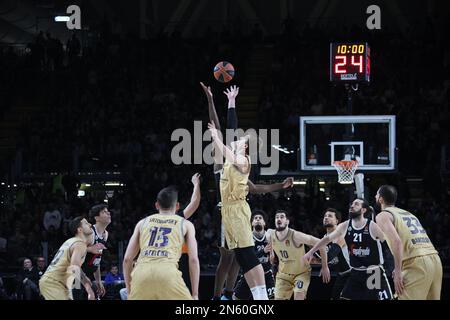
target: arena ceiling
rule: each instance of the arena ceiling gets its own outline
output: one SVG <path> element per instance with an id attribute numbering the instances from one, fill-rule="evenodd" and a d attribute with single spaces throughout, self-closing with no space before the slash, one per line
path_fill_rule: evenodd
<path id="1" fill-rule="evenodd" d="M 280 33 L 284 20 L 289 17 L 299 25 L 326 25 L 331 27 L 341 24 L 364 26 L 368 15 L 365 11 L 368 6 L 374 4 L 380 6 L 382 13 L 382 25 L 388 25 L 392 29 L 398 29 L 404 32 L 416 24 L 429 17 L 445 24 L 449 16 L 448 1 L 414 1 L 402 0 L 398 1 L 354 0 L 339 1 L 331 0 L 302 1 L 298 0 L 128 0 L 118 1 L 95 0 L 0 0 L 0 43 L 26 43 L 32 41 L 34 35 L 41 30 L 50 32 L 60 38 L 66 38 L 70 35 L 64 23 L 53 22 L 53 16 L 64 14 L 68 5 L 75 4 L 80 6 L 82 13 L 82 28 L 88 31 L 92 25 L 100 23 L 106 16 L 116 32 L 130 32 L 146 38 L 162 30 L 169 33 L 177 29 L 185 36 L 197 34 L 209 26 L 214 30 L 220 31 L 224 25 L 232 26 L 233 24 L 240 23 L 244 31 L 251 29 L 255 24 L 259 24 L 264 34 Z"/>

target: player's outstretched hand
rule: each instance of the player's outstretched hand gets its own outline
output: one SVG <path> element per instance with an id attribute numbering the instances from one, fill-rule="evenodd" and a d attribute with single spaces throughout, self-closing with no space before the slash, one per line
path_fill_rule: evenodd
<path id="1" fill-rule="evenodd" d="M 330 275 L 330 271 L 327 265 L 326 267 L 322 267 L 320 272 L 319 276 L 322 276 L 322 279 L 323 283 L 329 283 L 331 277 Z"/>
<path id="2" fill-rule="evenodd" d="M 102 282 L 101 281 L 98 283 L 97 290 L 97 294 L 99 297 L 103 297 L 106 293 L 106 290 Z"/>
<path id="3" fill-rule="evenodd" d="M 192 185 L 196 185 L 200 184 L 200 174 L 198 173 L 196 173 L 192 176 L 191 181 L 194 184 Z"/>
<path id="4" fill-rule="evenodd" d="M 104 249 L 106 249 L 106 247 L 105 245 L 101 243 L 98 243 L 94 245 L 89 247 L 87 251 L 93 254 L 98 255 L 102 254 Z"/>
<path id="5" fill-rule="evenodd" d="M 294 178 L 293 177 L 289 177 L 285 179 L 282 184 L 283 185 L 283 189 L 286 189 L 293 186 L 294 180 Z"/>
<path id="6" fill-rule="evenodd" d="M 200 84 L 204 91 L 206 96 L 208 99 L 209 100 L 213 98 L 213 95 L 210 87 L 208 85 L 208 87 L 203 84 L 203 82 L 200 82 Z"/>
<path id="7" fill-rule="evenodd" d="M 230 100 L 235 99 L 239 93 L 239 87 L 233 86 L 229 87 L 224 93 L 228 98 Z"/>
<path id="8" fill-rule="evenodd" d="M 395 290 L 397 295 L 401 295 L 402 294 L 404 290 L 404 286 L 402 272 L 397 270 L 393 270 L 392 275 L 394 280 Z"/>

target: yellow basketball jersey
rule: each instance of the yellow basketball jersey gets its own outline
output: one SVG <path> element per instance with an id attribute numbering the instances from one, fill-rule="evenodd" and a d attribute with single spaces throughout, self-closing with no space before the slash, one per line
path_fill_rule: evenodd
<path id="1" fill-rule="evenodd" d="M 43 279 L 48 278 L 66 284 L 67 279 L 70 273 L 67 273 L 67 270 L 71 263 L 70 249 L 74 243 L 79 242 L 85 243 L 84 241 L 76 237 L 74 237 L 65 241 L 60 248 L 56 254 L 42 277 Z M 83 263 L 86 255 L 82 256 L 82 263 Z"/>
<path id="2" fill-rule="evenodd" d="M 271 236 L 273 249 L 277 256 L 279 261 L 278 271 L 287 274 L 295 275 L 303 273 L 309 271 L 311 268 L 309 264 L 305 264 L 301 258 L 305 255 L 305 247 L 302 243 L 298 248 L 295 244 L 293 239 L 294 231 L 295 230 L 289 229 L 287 236 L 283 239 L 279 239 L 275 231 Z"/>
<path id="3" fill-rule="evenodd" d="M 177 266 L 182 252 L 182 247 L 184 243 L 183 224 L 185 219 L 175 214 L 155 214 L 146 218 L 140 229 L 140 237 L 139 241 L 141 250 L 138 259 L 137 263 L 157 262 L 172 263 Z"/>
<path id="4" fill-rule="evenodd" d="M 232 163 L 226 160 L 224 164 L 222 173 L 220 181 L 220 189 L 222 205 L 228 202 L 232 202 L 238 200 L 245 200 L 248 193 L 248 188 L 247 184 L 250 171 L 246 174 L 242 174 Z M 248 156 L 249 165 L 250 167 L 250 159 Z"/>
<path id="5" fill-rule="evenodd" d="M 396 207 L 389 207 L 383 210 L 391 213 L 394 219 L 394 226 L 398 233 L 402 243 L 403 251 L 403 261 L 412 258 L 437 253 L 426 232 L 422 227 L 418 219 L 411 213 Z M 391 244 L 387 238 L 387 240 L 390 248 L 392 248 Z"/>

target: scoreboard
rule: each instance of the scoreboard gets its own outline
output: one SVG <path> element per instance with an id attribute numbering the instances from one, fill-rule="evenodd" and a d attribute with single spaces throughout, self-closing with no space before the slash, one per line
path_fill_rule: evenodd
<path id="1" fill-rule="evenodd" d="M 330 82 L 370 82 L 370 48 L 367 43 L 330 43 Z"/>

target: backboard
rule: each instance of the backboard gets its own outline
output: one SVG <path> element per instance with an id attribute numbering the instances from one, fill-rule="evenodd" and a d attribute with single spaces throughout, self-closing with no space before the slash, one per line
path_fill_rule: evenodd
<path id="1" fill-rule="evenodd" d="M 333 161 L 346 160 L 358 160 L 358 171 L 391 171 L 396 170 L 396 117 L 391 115 L 377 115 L 375 116 L 310 116 L 300 117 L 300 170 L 305 171 L 336 171 L 333 165 Z"/>

